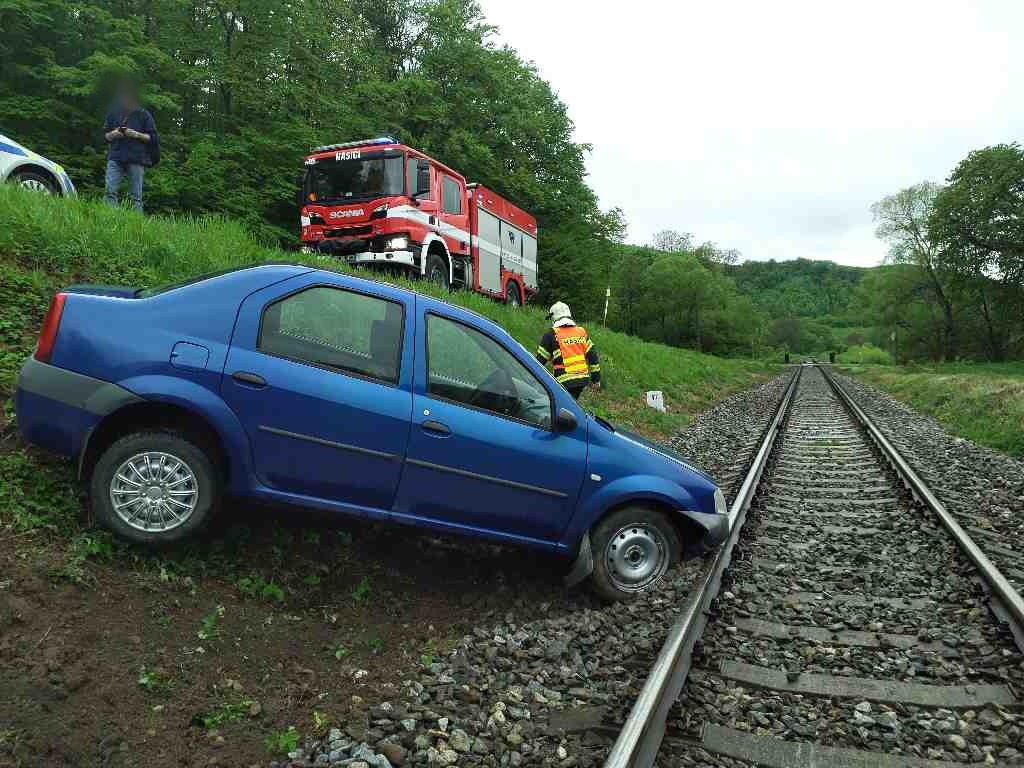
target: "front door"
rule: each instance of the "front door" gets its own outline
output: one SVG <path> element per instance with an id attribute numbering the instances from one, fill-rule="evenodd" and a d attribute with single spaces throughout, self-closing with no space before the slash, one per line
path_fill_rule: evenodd
<path id="1" fill-rule="evenodd" d="M 357 291 L 339 285 L 309 284 L 282 295 L 282 288 L 273 287 L 252 295 L 243 303 L 226 365 L 222 388 L 224 398 L 243 423 L 252 445 L 255 470 L 261 483 L 276 491 L 385 511 L 393 504 L 410 429 L 413 302 L 361 288 Z"/>
<path id="2" fill-rule="evenodd" d="M 554 401 L 552 393 L 504 344 L 477 329 L 434 311 L 422 311 L 417 323 L 425 323 L 425 333 L 418 334 L 412 423 L 406 464 L 394 510 L 397 517 L 427 519 L 457 529 L 482 531 L 515 539 L 549 543 L 559 540 L 573 513 L 585 470 L 587 450 L 585 422 L 570 432 L 555 432 L 552 427 Z"/>

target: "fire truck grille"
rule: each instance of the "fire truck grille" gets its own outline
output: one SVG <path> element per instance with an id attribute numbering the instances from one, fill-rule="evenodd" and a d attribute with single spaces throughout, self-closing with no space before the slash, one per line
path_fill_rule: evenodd
<path id="1" fill-rule="evenodd" d="M 333 229 L 325 231 L 325 236 L 330 237 L 361 237 L 372 233 L 372 225 L 346 227 Z"/>

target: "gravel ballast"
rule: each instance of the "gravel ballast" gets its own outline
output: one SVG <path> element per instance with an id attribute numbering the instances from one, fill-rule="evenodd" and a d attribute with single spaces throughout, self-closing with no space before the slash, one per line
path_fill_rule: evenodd
<path id="1" fill-rule="evenodd" d="M 647 670 L 703 562 L 698 559 L 682 563 L 654 590 L 627 604 L 604 605 L 578 589 L 571 592 L 576 609 L 570 610 L 560 601 L 535 605 L 527 619 L 510 613 L 501 620 L 478 626 L 459 643 L 451 655 L 423 667 L 418 675 L 404 682 L 394 700 L 370 708 L 320 738 L 307 737 L 297 750 L 273 766 L 345 766 L 371 768 L 404 765 L 556 766 L 563 768 L 599 765 L 646 675 Z M 788 372 L 759 387 L 732 396 L 696 418 L 671 441 L 672 447 L 717 479 L 730 499 L 788 382 Z"/>
<path id="2" fill-rule="evenodd" d="M 949 433 L 935 420 L 919 413 L 885 393 L 854 378 L 837 375 L 837 380 L 866 412 L 950 511 L 958 516 L 970 535 L 1003 572 L 1018 590 L 1024 590 L 1024 554 L 1018 544 L 1024 536 L 1024 462 Z"/>

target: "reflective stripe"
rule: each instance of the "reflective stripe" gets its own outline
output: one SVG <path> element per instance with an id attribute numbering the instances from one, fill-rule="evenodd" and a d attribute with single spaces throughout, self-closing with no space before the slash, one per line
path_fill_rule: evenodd
<path id="1" fill-rule="evenodd" d="M 542 346 L 538 347 L 537 354 L 542 357 L 546 359 L 551 359 L 551 354 Z"/>
<path id="2" fill-rule="evenodd" d="M 566 373 L 555 377 L 556 381 L 561 384 L 571 381 L 585 379 L 589 379 L 589 373 Z"/>
<path id="3" fill-rule="evenodd" d="M 600 366 L 601 365 L 598 364 L 590 366 L 589 367 L 590 372 L 600 372 Z"/>

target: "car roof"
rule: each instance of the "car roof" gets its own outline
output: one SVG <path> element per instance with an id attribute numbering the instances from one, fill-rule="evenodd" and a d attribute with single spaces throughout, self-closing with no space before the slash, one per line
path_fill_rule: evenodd
<path id="1" fill-rule="evenodd" d="M 498 323 L 475 311 L 441 299 L 392 283 L 346 272 L 314 267 L 300 263 L 283 261 L 250 264 L 196 277 L 171 286 L 163 286 L 158 290 L 165 292 L 195 285 L 210 280 L 231 280 L 243 277 L 243 273 L 250 275 L 273 271 L 275 280 L 281 278 L 280 270 L 284 267 L 300 270 L 284 277 L 297 277 L 303 274 L 316 273 L 333 281 L 340 280 L 350 284 L 371 286 L 378 290 L 382 288 L 394 297 L 421 302 L 428 310 L 432 308 L 440 310 L 454 318 L 482 325 L 508 339 L 512 339 L 511 335 Z"/>

